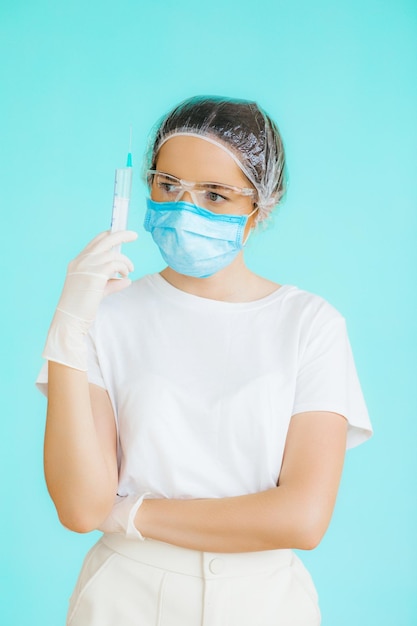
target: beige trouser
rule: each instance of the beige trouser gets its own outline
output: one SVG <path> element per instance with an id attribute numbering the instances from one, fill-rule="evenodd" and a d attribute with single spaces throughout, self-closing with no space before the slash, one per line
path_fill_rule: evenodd
<path id="1" fill-rule="evenodd" d="M 70 602 L 67 626 L 320 626 L 320 616 L 316 591 L 309 574 L 292 550 L 282 550 L 234 554 L 218 554 L 194 551 L 151 540 L 140 541 L 128 540 L 119 535 L 104 535 L 87 555 Z"/>

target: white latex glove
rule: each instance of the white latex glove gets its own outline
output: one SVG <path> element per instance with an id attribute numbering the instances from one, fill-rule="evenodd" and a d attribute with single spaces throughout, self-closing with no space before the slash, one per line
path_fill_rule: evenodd
<path id="1" fill-rule="evenodd" d="M 137 233 L 130 231 L 121 231 L 115 232 L 105 231 L 94 238 L 78 256 L 69 264 L 66 278 L 61 296 L 49 330 L 45 348 L 42 356 L 46 359 L 57 362 L 82 371 L 87 371 L 87 355 L 84 338 L 96 315 L 100 302 L 104 296 L 127 287 L 131 282 L 127 277 L 129 272 L 133 271 L 133 265 L 130 259 L 113 248 L 124 242 L 134 241 L 137 237 Z M 112 278 L 117 273 L 121 274 L 123 278 L 119 279 Z"/>
<path id="2" fill-rule="evenodd" d="M 129 539 L 144 540 L 143 536 L 135 526 L 135 516 L 146 495 L 151 495 L 150 493 L 146 493 L 140 496 L 136 495 L 120 496 L 116 496 L 115 502 L 111 511 L 107 518 L 101 524 L 97 529 L 105 533 L 118 533 L 122 534 Z"/>

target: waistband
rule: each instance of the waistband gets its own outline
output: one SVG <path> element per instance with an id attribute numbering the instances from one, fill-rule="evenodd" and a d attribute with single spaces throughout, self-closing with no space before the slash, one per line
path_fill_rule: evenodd
<path id="1" fill-rule="evenodd" d="M 207 579 L 216 578 L 243 577 L 290 566 L 294 557 L 293 551 L 289 549 L 256 552 L 234 553 L 219 553 L 203 552 L 180 547 L 150 539 L 139 541 L 128 539 L 118 534 L 104 534 L 100 541 L 113 551 L 126 557 L 145 564 L 162 569 L 183 574 Z"/>

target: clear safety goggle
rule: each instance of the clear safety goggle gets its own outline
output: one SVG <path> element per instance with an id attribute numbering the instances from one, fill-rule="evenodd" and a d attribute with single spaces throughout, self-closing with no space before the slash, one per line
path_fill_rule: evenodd
<path id="1" fill-rule="evenodd" d="M 164 173 L 157 170 L 147 170 L 147 177 L 148 185 L 151 193 L 152 199 L 158 202 L 177 202 L 182 198 L 185 193 L 189 193 L 195 204 L 213 212 L 230 213 L 243 213 L 247 210 L 253 207 L 253 203 L 256 196 L 256 191 L 252 188 L 242 188 L 214 182 L 195 182 L 183 180 L 169 174 Z M 252 199 L 252 203 L 247 200 Z"/>

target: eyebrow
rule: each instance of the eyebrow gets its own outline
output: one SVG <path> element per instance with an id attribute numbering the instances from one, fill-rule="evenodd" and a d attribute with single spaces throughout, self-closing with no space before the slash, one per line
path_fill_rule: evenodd
<path id="1" fill-rule="evenodd" d="M 218 183 L 209 182 L 203 181 L 205 182 L 197 183 L 198 184 L 203 184 L 209 188 L 213 189 L 217 189 L 223 187 L 233 187 L 233 186 L 228 184 Z"/>
<path id="2" fill-rule="evenodd" d="M 158 170 L 158 173 L 161 175 L 174 178 L 180 181 L 184 180 L 187 182 L 192 182 L 198 184 L 203 184 L 212 189 L 217 189 L 223 187 L 238 188 L 242 188 L 237 185 L 233 185 L 229 183 L 223 183 L 208 181 L 188 181 L 185 179 L 181 179 L 180 177 L 164 172 Z M 241 187 L 246 189 L 248 187 Z"/>

